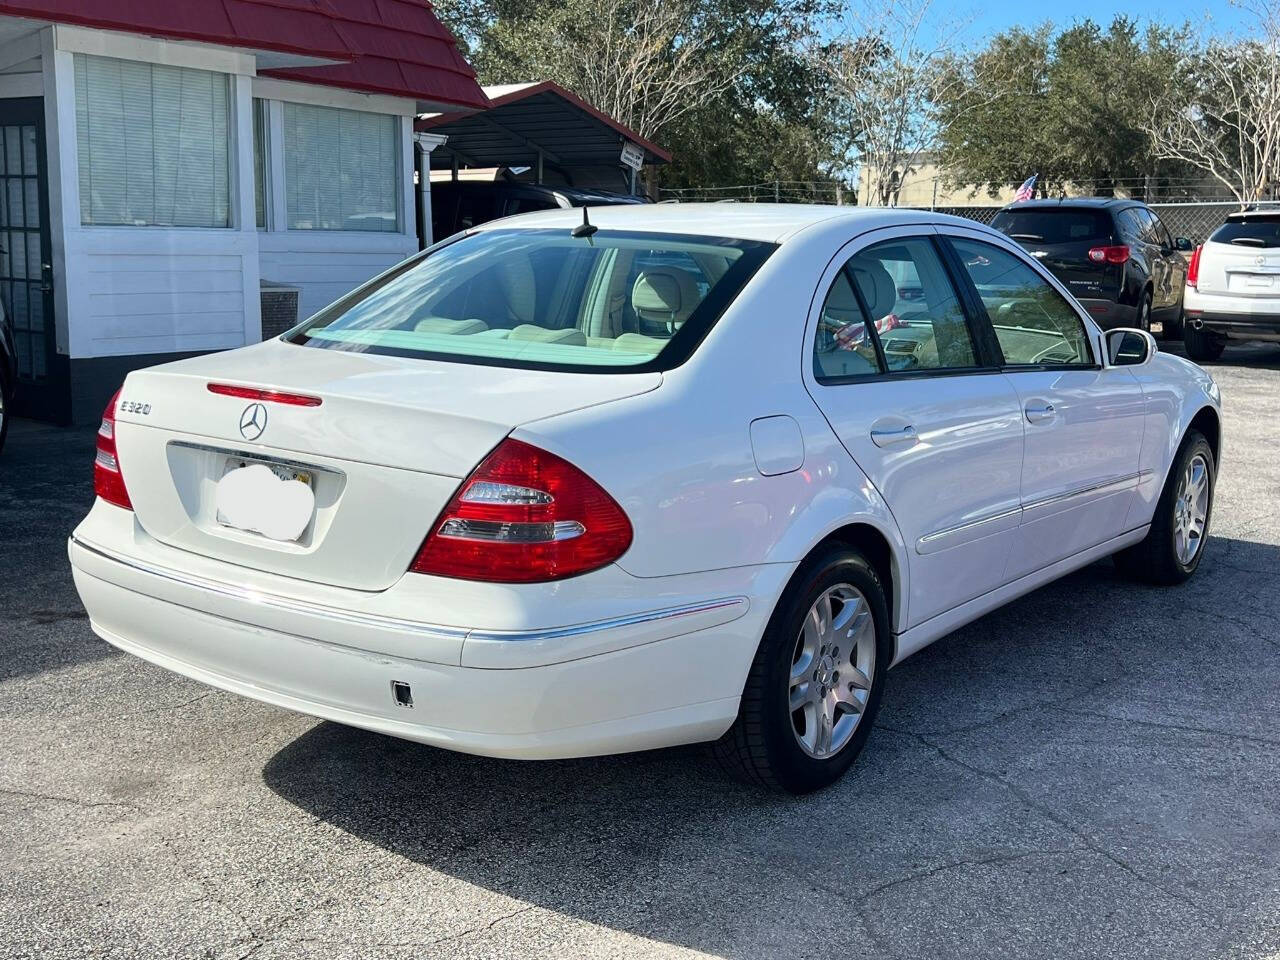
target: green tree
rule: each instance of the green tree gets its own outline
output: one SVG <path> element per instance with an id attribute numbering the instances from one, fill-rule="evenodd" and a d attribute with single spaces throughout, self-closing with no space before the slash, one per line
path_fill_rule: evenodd
<path id="1" fill-rule="evenodd" d="M 1000 34 L 976 54 L 956 59 L 950 67 L 962 80 L 953 84 L 939 101 L 941 161 L 955 183 L 987 184 L 992 194 L 1037 172 L 1043 192 L 1070 182 L 1092 184 L 1099 193 L 1111 193 L 1119 184 L 1138 191 L 1149 175 L 1165 176 L 1182 172 L 1180 165 L 1161 164 L 1147 128 L 1150 98 L 1171 85 L 1180 53 L 1187 43 L 1186 30 L 1154 25 L 1141 29 L 1132 19 L 1118 15 L 1106 29 L 1087 19 L 1057 33 L 1049 23 L 1031 30 L 1016 28 Z"/>

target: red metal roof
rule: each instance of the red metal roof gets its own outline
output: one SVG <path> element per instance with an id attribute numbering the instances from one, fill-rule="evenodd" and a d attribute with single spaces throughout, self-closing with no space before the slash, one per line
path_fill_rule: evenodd
<path id="1" fill-rule="evenodd" d="M 131 0 L 122 3 L 99 0 L 0 0 L 0 14 L 111 30 L 236 47 L 279 52 L 342 62 L 332 65 L 269 69 L 262 74 L 368 92 L 396 95 L 451 106 L 481 108 L 488 105 L 471 68 L 458 51 L 454 39 L 435 16 L 427 0 Z"/>
<path id="2" fill-rule="evenodd" d="M 484 109 L 489 104 L 476 80 L 475 72 L 458 50 L 454 38 L 438 20 L 426 0 L 324 0 L 333 11 L 333 22 L 340 35 L 358 52 L 352 63 L 267 70 L 264 74 L 364 91 L 397 95 L 461 107 Z"/>

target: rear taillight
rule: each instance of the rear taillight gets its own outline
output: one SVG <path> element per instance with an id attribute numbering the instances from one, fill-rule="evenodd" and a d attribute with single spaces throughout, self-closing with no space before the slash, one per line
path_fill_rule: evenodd
<path id="1" fill-rule="evenodd" d="M 96 495 L 106 501 L 120 507 L 132 510 L 132 504 L 121 472 L 115 437 L 116 424 L 115 411 L 120 391 L 118 390 L 106 407 L 97 436 L 94 466 L 94 487 Z"/>
<path id="2" fill-rule="evenodd" d="M 1186 277 L 1186 283 L 1195 289 L 1198 285 L 1198 276 L 1203 246 L 1201 245 L 1195 248 L 1189 261 Z"/>
<path id="3" fill-rule="evenodd" d="M 1120 264 L 1126 263 L 1130 256 L 1130 248 L 1126 245 L 1110 245 L 1091 248 L 1088 252 L 1088 256 L 1091 261 L 1099 263 Z"/>
<path id="4" fill-rule="evenodd" d="M 592 479 L 568 461 L 522 441 L 507 438 L 474 470 L 440 515 L 410 568 L 414 572 L 455 578 L 496 582 L 541 582 L 568 578 L 615 562 L 631 545 L 632 527 L 621 507 Z"/>

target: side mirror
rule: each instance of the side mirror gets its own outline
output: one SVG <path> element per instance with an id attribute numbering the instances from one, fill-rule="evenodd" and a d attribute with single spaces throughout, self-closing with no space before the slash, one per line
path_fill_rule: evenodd
<path id="1" fill-rule="evenodd" d="M 1191 252 L 1193 249 L 1193 245 L 1190 239 L 1183 237 L 1176 237 L 1174 240 L 1174 249 L 1180 252 Z"/>
<path id="2" fill-rule="evenodd" d="M 1150 333 L 1134 328 L 1117 328 L 1105 332 L 1105 339 L 1107 347 L 1108 362 L 1110 366 L 1138 366 L 1148 364 L 1158 351 L 1156 342 Z"/>

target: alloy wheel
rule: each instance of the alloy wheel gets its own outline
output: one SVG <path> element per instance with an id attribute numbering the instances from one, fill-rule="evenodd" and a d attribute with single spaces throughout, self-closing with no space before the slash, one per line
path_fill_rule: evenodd
<path id="1" fill-rule="evenodd" d="M 1185 566 L 1189 565 L 1197 555 L 1205 534 L 1209 505 L 1209 471 L 1207 462 L 1203 454 L 1197 454 L 1186 467 L 1179 482 L 1174 504 L 1174 534 L 1175 550 L 1179 562 Z"/>
<path id="2" fill-rule="evenodd" d="M 1151 320 L 1150 319 L 1151 307 L 1150 300 L 1144 297 L 1140 305 L 1138 320 L 1138 328 L 1149 333 Z"/>
<path id="3" fill-rule="evenodd" d="M 794 736 L 803 751 L 811 757 L 825 759 L 835 756 L 849 744 L 867 706 L 875 673 L 876 637 L 874 617 L 864 595 L 849 583 L 840 583 L 825 590 L 812 605 L 797 636 L 789 679 L 789 705 Z"/>

